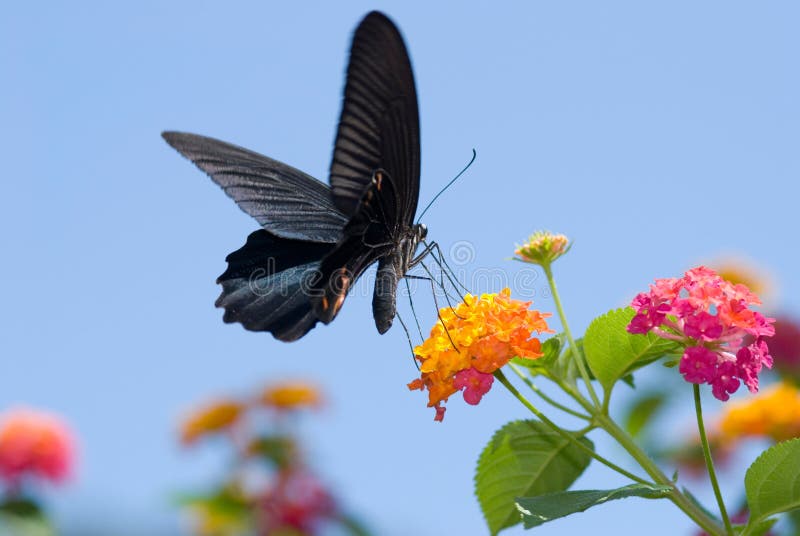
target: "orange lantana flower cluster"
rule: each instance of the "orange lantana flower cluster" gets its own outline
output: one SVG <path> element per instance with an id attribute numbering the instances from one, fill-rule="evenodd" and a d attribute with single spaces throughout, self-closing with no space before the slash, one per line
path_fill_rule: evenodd
<path id="1" fill-rule="evenodd" d="M 797 387 L 787 383 L 781 383 L 769 387 L 757 396 L 748 400 L 731 404 L 723 414 L 719 422 L 720 433 L 726 441 L 733 441 L 746 437 L 764 437 L 779 441 L 800 437 L 800 392 Z"/>
<path id="2" fill-rule="evenodd" d="M 494 373 L 514 357 L 534 359 L 542 356 L 540 340 L 531 336 L 532 332 L 551 333 L 545 319 L 551 315 L 528 309 L 531 303 L 510 298 L 510 290 L 506 287 L 498 294 L 484 294 L 479 297 L 468 294 L 456 308 L 447 307 L 440 309 L 440 320 L 432 329 L 429 337 L 413 351 L 420 364 L 421 377 L 408 384 L 409 389 L 428 390 L 429 396 L 428 406 L 436 409 L 435 420 L 442 421 L 445 409 L 442 405 L 452 395 L 461 389 L 466 403 L 477 404 L 491 387 Z"/>

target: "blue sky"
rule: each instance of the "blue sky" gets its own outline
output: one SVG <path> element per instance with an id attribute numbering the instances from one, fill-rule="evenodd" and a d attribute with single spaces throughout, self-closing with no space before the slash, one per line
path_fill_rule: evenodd
<path id="1" fill-rule="evenodd" d="M 221 453 L 211 448 L 189 454 L 176 447 L 174 430 L 182 411 L 215 394 L 244 392 L 281 378 L 313 378 L 328 392 L 329 409 L 304 427 L 316 466 L 379 534 L 485 534 L 472 490 L 472 471 L 478 453 L 496 427 L 526 414 L 499 388 L 475 408 L 453 399 L 444 424 L 434 423 L 423 396 L 404 387 L 415 376 L 402 329 L 379 336 L 373 326 L 369 296 L 351 296 L 337 320 L 290 345 L 222 323 L 214 280 L 225 268 L 224 257 L 257 228 L 214 184 L 165 144 L 158 134 L 167 128 L 207 134 L 267 154 L 326 180 L 351 32 L 367 10 L 382 9 L 398 23 L 410 49 L 420 101 L 422 144 L 421 207 L 462 167 L 476 147 L 477 163 L 424 217 L 431 236 L 446 248 L 468 241 L 472 255 L 463 270 L 506 274 L 520 292 L 534 290 L 537 308 L 553 310 L 540 278 L 514 277 L 521 268 L 507 260 L 515 244 L 538 227 L 566 233 L 576 241 L 572 251 L 556 268 L 572 327 L 581 331 L 595 315 L 622 304 L 654 278 L 679 275 L 686 267 L 726 254 L 746 255 L 774 274 L 783 309 L 798 311 L 797 189 L 800 100 L 798 6 L 791 2 L 681 2 L 459 3 L 458 7 L 428 3 L 351 1 L 313 5 L 255 2 L 12 3 L 0 19 L 0 153 L 3 163 L 0 227 L 4 305 L 0 310 L 0 408 L 20 402 L 61 412 L 81 437 L 80 477 L 50 500 L 62 525 L 76 527 L 102 512 L 146 531 L 172 533 L 179 524 L 169 500 L 173 492 L 213 481 Z M 667 535 L 686 523 L 665 503 L 629 500 L 536 529 L 538 534 L 574 533 L 613 524 L 616 535 L 640 534 L 635 524 L 618 525 L 621 514 L 657 522 L 647 533 Z M 585 488 L 610 485 L 608 472 L 594 467 L 580 481 Z M 424 322 L 432 323 L 432 308 L 420 294 Z"/>

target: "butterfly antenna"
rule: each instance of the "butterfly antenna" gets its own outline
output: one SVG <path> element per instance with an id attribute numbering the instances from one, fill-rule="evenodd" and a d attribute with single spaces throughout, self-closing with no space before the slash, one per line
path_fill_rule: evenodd
<path id="1" fill-rule="evenodd" d="M 417 219 L 417 223 L 421 222 L 422 217 L 433 204 L 454 182 L 461 177 L 461 176 L 472 164 L 475 160 L 477 154 L 475 149 L 473 147 L 472 152 L 472 157 L 468 163 L 445 187 L 440 190 L 428 204 L 420 214 Z"/>

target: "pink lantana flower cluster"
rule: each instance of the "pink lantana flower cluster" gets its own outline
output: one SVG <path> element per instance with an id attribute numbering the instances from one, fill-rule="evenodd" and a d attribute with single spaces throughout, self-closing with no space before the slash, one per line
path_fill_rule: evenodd
<path id="1" fill-rule="evenodd" d="M 680 342 L 685 348 L 678 368 L 685 380 L 695 384 L 710 384 L 714 397 L 725 402 L 739 387 L 741 381 L 753 392 L 758 391 L 758 375 L 763 367 L 772 368 L 773 361 L 764 338 L 775 334 L 774 321 L 749 307 L 762 303 L 744 284 L 732 284 L 707 267 L 701 266 L 686 272 L 682 278 L 659 279 L 652 284 L 649 292 L 637 294 L 631 304 L 636 314 L 626 329 L 631 333 L 640 334 L 652 332 L 660 337 Z"/>

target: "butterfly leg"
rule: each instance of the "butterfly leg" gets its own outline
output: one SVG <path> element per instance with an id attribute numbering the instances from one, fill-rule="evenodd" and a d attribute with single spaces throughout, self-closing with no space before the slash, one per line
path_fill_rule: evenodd
<path id="1" fill-rule="evenodd" d="M 445 267 L 448 274 L 448 278 L 454 287 L 460 287 L 464 292 L 469 293 L 469 289 L 459 281 L 454 271 L 447 262 L 445 257 L 438 243 L 434 241 L 430 242 L 431 243 L 424 242 L 426 249 L 430 248 L 432 252 L 436 253 L 432 256 L 437 260 L 441 267 Z M 449 276 L 452 275 L 452 278 Z"/>
<path id="2" fill-rule="evenodd" d="M 412 360 L 418 371 L 419 369 L 419 364 L 417 361 L 414 350 L 414 346 L 411 338 L 410 333 L 405 323 L 399 313 L 396 313 L 396 317 L 397 317 L 400 323 L 403 328 L 407 338 L 409 346 L 411 352 Z"/>
<path id="3" fill-rule="evenodd" d="M 441 256 L 441 250 L 436 242 L 426 243 L 424 241 L 425 248 L 409 262 L 408 269 L 412 268 L 417 265 L 422 265 L 425 270 L 432 279 L 432 274 L 422 261 L 429 255 L 437 251 L 440 258 Z M 445 269 L 446 263 L 442 264 L 443 259 L 437 259 L 437 255 L 433 255 L 433 257 L 440 269 L 440 273 L 447 277 L 453 287 L 458 291 L 458 287 L 453 281 L 450 274 Z M 443 277 L 440 277 L 440 286 L 445 295 L 448 299 L 448 304 L 452 307 L 447 289 L 444 283 Z M 463 301 L 462 297 L 459 301 Z"/>
<path id="4" fill-rule="evenodd" d="M 439 268 L 439 284 L 448 299 L 448 304 L 452 308 L 452 304 L 451 300 L 455 299 L 455 301 L 464 302 L 464 297 L 460 293 L 460 289 L 452 282 L 454 277 L 457 281 L 457 279 L 453 273 L 453 278 L 447 272 L 443 264 L 437 258 L 435 254 L 431 254 L 432 258 Z M 450 293 L 445 284 L 445 276 L 447 278 L 457 295 L 457 299 L 453 298 Z"/>
<path id="5" fill-rule="evenodd" d="M 406 286 L 409 301 L 412 313 L 414 317 L 418 331 L 420 336 L 424 341 L 424 338 L 418 318 L 415 311 L 413 300 L 411 294 L 411 290 L 409 282 L 409 278 L 403 278 Z"/>
<path id="6" fill-rule="evenodd" d="M 443 327 L 454 349 L 459 353 L 461 352 L 453 340 L 445 323 L 441 315 L 439 304 L 436 297 L 435 282 L 434 278 L 430 276 L 430 272 L 423 262 L 422 266 L 429 275 L 429 277 L 422 276 L 408 275 L 404 276 L 413 279 L 427 280 L 430 282 L 433 298 L 437 312 L 437 316 Z M 455 313 L 451 305 L 451 309 Z"/>
<path id="7" fill-rule="evenodd" d="M 430 254 L 433 250 L 433 244 L 437 244 L 434 241 L 430 244 L 424 243 L 424 249 L 409 262 L 408 269 L 412 268 L 422 262 L 422 260 Z"/>
<path id="8" fill-rule="evenodd" d="M 447 302 L 448 306 L 453 314 L 459 318 L 462 318 L 456 312 L 453 306 L 449 292 L 444 284 L 443 278 L 439 284 Z M 433 284 L 435 280 L 433 275 L 431 271 L 423 261 L 420 264 L 426 272 L 428 274 L 428 278 L 431 282 L 432 288 L 433 290 Z M 436 294 L 435 290 L 433 291 L 434 297 L 434 301 L 436 302 Z M 463 297 L 459 299 L 463 302 Z M 437 307 L 438 311 L 438 303 L 436 303 Z M 440 268 L 440 274 L 442 273 Z"/>

